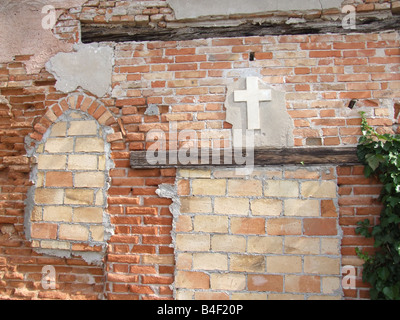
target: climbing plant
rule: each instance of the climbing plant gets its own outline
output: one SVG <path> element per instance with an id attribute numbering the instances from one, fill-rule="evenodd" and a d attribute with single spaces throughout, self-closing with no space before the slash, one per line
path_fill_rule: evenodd
<path id="1" fill-rule="evenodd" d="M 364 113 L 361 113 L 362 121 L 362 134 L 357 149 L 357 154 L 359 159 L 365 166 L 364 173 L 366 177 L 377 176 L 383 185 L 380 197 L 383 207 L 382 211 L 380 215 L 379 224 L 372 226 L 370 221 L 367 219 L 358 223 L 357 233 L 369 238 L 374 237 L 374 242 L 375 252 L 372 254 L 364 252 L 357 248 L 357 255 L 364 260 L 363 271 L 363 281 L 371 284 L 370 295 L 371 299 L 376 300 L 400 300 L 400 135 L 384 134 L 378 134 L 368 123 Z"/>

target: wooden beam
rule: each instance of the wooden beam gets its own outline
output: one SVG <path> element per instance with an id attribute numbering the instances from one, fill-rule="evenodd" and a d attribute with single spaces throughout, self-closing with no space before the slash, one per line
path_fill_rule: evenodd
<path id="1" fill-rule="evenodd" d="M 357 155 L 355 147 L 339 147 L 335 148 L 327 147 L 313 147 L 305 148 L 288 148 L 282 149 L 258 148 L 254 150 L 250 150 L 248 154 L 254 154 L 254 166 L 300 165 L 351 165 L 360 164 Z M 180 159 L 176 152 L 167 152 L 156 154 L 157 158 L 167 160 L 160 163 L 149 163 L 148 158 L 149 154 L 145 151 L 135 151 L 130 153 L 130 162 L 131 168 L 152 168 L 189 167 L 244 167 L 252 163 L 244 160 L 246 152 L 238 151 L 238 155 L 244 158 L 235 159 L 235 153 L 226 157 L 227 153 L 221 150 L 217 152 L 201 153 L 196 157 L 194 161 L 187 163 L 181 163 L 185 159 Z"/>
<path id="2" fill-rule="evenodd" d="M 367 33 L 388 30 L 398 30 L 400 25 L 400 17 L 389 17 L 383 20 L 375 17 L 364 17 L 357 21 L 356 29 L 344 29 L 340 21 L 325 21 L 319 20 L 296 24 L 274 23 L 264 23 L 260 24 L 244 23 L 239 25 L 223 27 L 219 26 L 195 27 L 190 27 L 183 25 L 182 27 L 166 28 L 137 27 L 127 24 L 110 24 L 106 25 L 87 23 L 82 22 L 81 28 L 82 40 L 83 43 L 99 42 L 152 41 L 171 41 L 190 40 L 208 38 L 237 37 L 275 35 L 319 34 L 336 33 L 348 34 L 353 32 L 360 33 Z"/>

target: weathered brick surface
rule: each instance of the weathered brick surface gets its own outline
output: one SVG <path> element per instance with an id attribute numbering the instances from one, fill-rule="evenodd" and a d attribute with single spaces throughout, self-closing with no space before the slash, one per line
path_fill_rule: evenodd
<path id="1" fill-rule="evenodd" d="M 170 199 L 161 199 L 154 193 L 160 183 L 175 183 L 175 169 L 133 170 L 129 168 L 129 151 L 147 149 L 146 133 L 153 128 L 170 129 L 170 121 L 177 121 L 177 129 L 207 130 L 207 138 L 199 143 L 211 147 L 231 143 L 225 138 L 231 127 L 226 123 L 224 106 L 226 87 L 249 70 L 260 75 L 263 81 L 286 92 L 287 109 L 294 122 L 295 146 L 355 146 L 360 133 L 358 108 L 367 111 L 370 123 L 384 132 L 396 131 L 399 91 L 399 36 L 397 31 L 369 34 L 347 34 L 243 37 L 186 41 L 120 43 L 115 45 L 115 61 L 112 78 L 112 94 L 99 99 L 78 92 L 67 95 L 56 90 L 54 77 L 44 70 L 37 74 L 27 74 L 23 64 L 30 56 L 16 56 L 12 61 L 0 63 L 0 95 L 10 103 L 0 103 L 0 268 L 0 297 L 19 299 L 172 299 L 171 285 L 177 289 L 175 298 L 200 299 L 311 299 L 336 298 L 341 292 L 339 264 L 357 266 L 357 288 L 344 290 L 345 298 L 368 299 L 367 285 L 361 283 L 361 261 L 354 255 L 357 246 L 373 252 L 373 242 L 355 234 L 356 222 L 367 218 L 376 223 L 381 208 L 377 199 L 381 187 L 376 181 L 364 178 L 360 167 L 341 167 L 320 171 L 302 167 L 255 171 L 247 180 L 237 178 L 231 169 L 179 170 L 177 182 L 180 187 L 181 215 L 177 222 L 176 239 L 184 239 L 173 248 L 170 234 L 173 218 L 169 211 Z M 83 7 L 64 10 L 54 30 L 59 38 L 70 43 L 80 43 L 80 21 L 95 23 L 135 23 L 162 28 L 175 19 L 164 1 L 143 3 L 129 14 L 124 14 L 130 5 L 128 1 L 101 1 L 87 1 Z M 33 253 L 33 248 L 86 251 L 99 249 L 71 240 L 57 240 L 60 225 L 87 226 L 88 236 L 95 241 L 103 239 L 105 230 L 101 224 L 74 220 L 97 221 L 97 215 L 75 213 L 75 207 L 101 207 L 106 206 L 116 232 L 107 245 L 107 261 L 105 266 L 93 266 L 78 258 L 64 259 Z M 112 179 L 107 195 L 100 192 L 98 185 L 86 185 L 65 172 L 106 171 L 101 142 L 94 133 L 93 121 L 85 127 L 75 119 L 69 127 L 64 121 L 53 123 L 68 110 L 77 110 L 93 115 L 99 124 L 111 126 L 115 134 L 107 136 L 115 167 L 108 172 Z M 32 212 L 32 236 L 44 237 L 26 242 L 24 222 L 25 201 L 31 184 L 29 176 L 36 161 L 26 157 L 26 148 L 32 148 L 37 141 L 37 203 Z M 356 5 L 358 14 L 375 11 L 398 13 L 398 2 L 365 1 Z M 265 257 L 265 270 L 251 272 L 229 270 L 232 255 L 235 268 L 246 265 L 243 256 Z M 42 266 L 55 265 L 58 278 L 57 290 L 43 290 L 40 283 Z M 148 104 L 157 104 L 160 115 L 150 116 L 144 114 Z M 225 269 L 225 256 L 228 261 L 227 270 L 203 270 L 215 253 L 215 269 Z M 355 110 L 346 108 L 352 98 L 358 99 Z M 281 264 L 296 271 L 288 274 L 277 267 Z M 40 142 L 51 125 L 52 129 L 46 143 Z M 247 264 L 257 271 L 264 263 Z M 205 217 L 212 217 L 216 223 L 212 226 Z M 330 10 L 322 15 L 341 14 Z M 249 59 L 251 51 L 255 53 L 253 62 Z M 271 275 L 269 268 L 278 272 Z"/>
<path id="2" fill-rule="evenodd" d="M 264 299 L 283 299 L 294 293 L 301 299 L 309 299 L 311 292 L 315 298 L 341 298 L 340 285 L 341 275 L 340 271 L 341 259 L 339 250 L 340 234 L 338 230 L 338 215 L 336 185 L 336 177 L 326 174 L 332 172 L 330 168 L 313 169 L 307 173 L 301 171 L 301 176 L 292 176 L 294 169 L 257 169 L 257 177 L 235 176 L 232 170 L 212 170 L 200 178 L 196 172 L 178 172 L 178 180 L 205 186 L 221 185 L 223 192 L 205 193 L 205 199 L 214 204 L 206 214 L 199 214 L 195 205 L 192 212 L 190 206 L 183 204 L 184 209 L 178 217 L 179 228 L 175 228 L 176 238 L 175 252 L 177 261 L 176 267 L 178 275 L 182 272 L 204 273 L 210 276 L 209 287 L 203 285 L 204 278 L 197 286 L 194 278 L 189 285 L 176 282 L 177 298 L 188 299 L 197 299 L 199 290 L 215 295 L 223 291 L 229 295 L 224 298 L 251 297 L 264 291 Z M 320 204 L 328 197 L 334 206 L 330 210 L 336 213 L 334 217 L 323 217 Z M 232 186 L 234 191 L 235 196 L 229 191 Z M 270 181 L 272 175 L 276 178 Z"/>

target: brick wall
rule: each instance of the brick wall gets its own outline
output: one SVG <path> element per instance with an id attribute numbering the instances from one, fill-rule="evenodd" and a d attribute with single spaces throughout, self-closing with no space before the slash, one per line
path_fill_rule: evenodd
<path id="1" fill-rule="evenodd" d="M 315 168 L 301 167 L 256 169 L 254 175 L 244 178 L 233 177 L 231 170 L 190 171 L 185 169 L 130 169 L 129 152 L 149 148 L 147 132 L 156 127 L 168 132 L 174 123 L 177 130 L 192 129 L 202 135 L 201 146 L 229 146 L 230 126 L 225 120 L 225 88 L 250 71 L 259 75 L 264 82 L 286 92 L 287 109 L 294 122 L 295 146 L 355 146 L 360 133 L 359 110 L 366 111 L 370 123 L 383 132 L 396 131 L 400 91 L 400 40 L 398 32 L 378 33 L 249 37 L 113 44 L 115 61 L 112 78 L 112 92 L 100 98 L 78 89 L 70 95 L 57 91 L 54 77 L 43 69 L 38 74 L 27 74 L 24 65 L 30 55 L 15 56 L 14 61 L 0 63 L 0 299 L 86 299 L 259 298 L 263 299 L 296 298 L 341 298 L 341 266 L 354 265 L 357 271 L 357 288 L 343 290 L 344 297 L 350 299 L 368 299 L 367 286 L 360 281 L 362 261 L 355 256 L 356 246 L 372 250 L 372 242 L 355 234 L 356 222 L 367 218 L 377 222 L 381 206 L 377 201 L 380 185 L 374 180 L 363 178 L 361 166 Z M 115 167 L 103 172 L 111 178 L 104 209 L 115 232 L 107 242 L 107 251 L 102 265 L 94 265 L 79 257 L 59 257 L 37 252 L 38 240 L 50 240 L 40 237 L 31 242 L 26 232 L 26 204 L 30 202 L 28 193 L 33 184 L 49 190 L 65 190 L 71 188 L 99 188 L 79 185 L 79 169 L 61 170 L 46 167 L 32 180 L 33 167 L 42 164 L 43 157 L 36 163 L 30 152 L 50 139 L 47 134 L 64 115 L 74 111 L 114 131 L 103 139 L 110 145 L 109 156 Z M 115 22 L 130 19 L 162 25 L 168 22 L 170 11 L 162 2 L 152 8 L 143 8 L 129 16 L 122 14 L 126 1 L 88 1 L 83 8 L 74 8 L 60 16 L 55 32 L 59 38 L 69 42 L 79 42 L 79 21 Z M 172 216 L 169 207 L 173 200 L 159 197 L 156 192 L 160 184 L 177 184 L 181 203 L 179 216 Z M 56 290 L 44 289 L 41 283 L 43 266 L 55 266 Z M 388 9 L 388 1 L 361 3 L 359 11 Z M 63 221 L 55 222 L 42 210 L 45 224 L 62 227 Z M 158 105 L 159 115 L 145 115 L 147 105 Z M 100 170 L 99 161 L 95 170 L 88 158 L 84 172 Z M 49 144 L 43 152 L 54 157 L 56 150 Z M 347 108 L 350 99 L 359 99 L 353 111 Z M 51 240 L 56 245 L 67 241 L 58 235 Z M 65 140 L 79 138 L 66 132 Z"/>
<path id="2" fill-rule="evenodd" d="M 306 169 L 292 168 L 256 169 L 251 175 L 240 177 L 232 170 L 205 170 L 199 171 L 179 170 L 177 180 L 180 190 L 181 214 L 176 217 L 175 241 L 176 267 L 176 298 L 181 299 L 299 299 L 337 299 L 341 297 L 340 244 L 340 235 L 338 221 L 336 178 L 333 168 Z"/>

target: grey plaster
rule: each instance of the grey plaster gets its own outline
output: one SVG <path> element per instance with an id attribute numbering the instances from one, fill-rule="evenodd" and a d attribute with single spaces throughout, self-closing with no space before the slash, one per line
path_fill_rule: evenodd
<path id="1" fill-rule="evenodd" d="M 294 144 L 293 132 L 294 126 L 293 121 L 287 112 L 285 97 L 285 92 L 276 90 L 259 80 L 259 89 L 271 89 L 271 101 L 260 102 L 260 120 L 261 130 L 254 130 L 254 139 L 255 147 L 292 147 Z M 241 78 L 236 82 L 228 86 L 227 96 L 225 101 L 226 115 L 226 121 L 233 125 L 233 129 L 243 130 L 243 133 L 247 128 L 247 102 L 234 102 L 234 91 L 246 89 L 246 78 Z"/>
<path id="2" fill-rule="evenodd" d="M 343 0 L 289 0 L 271 1 L 249 0 L 245 1 L 239 0 L 223 0 L 219 1 L 209 0 L 184 0 L 167 0 L 167 2 L 174 11 L 177 20 L 186 19 L 194 19 L 209 16 L 223 16 L 245 14 L 256 14 L 274 11 L 298 11 L 317 10 L 333 8 L 340 8 Z"/>
<path id="3" fill-rule="evenodd" d="M 59 53 L 50 59 L 46 64 L 47 71 L 53 74 L 56 79 L 56 89 L 66 93 L 74 91 L 79 87 L 89 91 L 98 97 L 102 97 L 111 91 L 111 87 L 113 60 L 113 48 L 106 46 L 100 46 L 97 44 L 84 45 L 83 44 L 75 46 L 76 52 L 68 53 Z"/>
<path id="4" fill-rule="evenodd" d="M 180 208 L 181 204 L 178 193 L 178 189 L 176 183 L 174 185 L 168 184 L 162 184 L 158 186 L 156 193 L 159 197 L 164 198 L 172 199 L 172 203 L 169 207 L 170 211 L 173 216 L 172 228 L 171 233 L 172 243 L 169 247 L 176 248 L 176 223 L 179 217 L 180 213 Z M 176 288 L 174 284 L 169 285 L 169 287 L 173 292 L 174 299 L 176 296 Z M 177 259 L 177 254 L 174 249 L 175 255 L 175 259 Z"/>
<path id="5" fill-rule="evenodd" d="M 158 115 L 160 114 L 158 106 L 155 104 L 149 104 L 145 112 L 145 115 Z"/>

